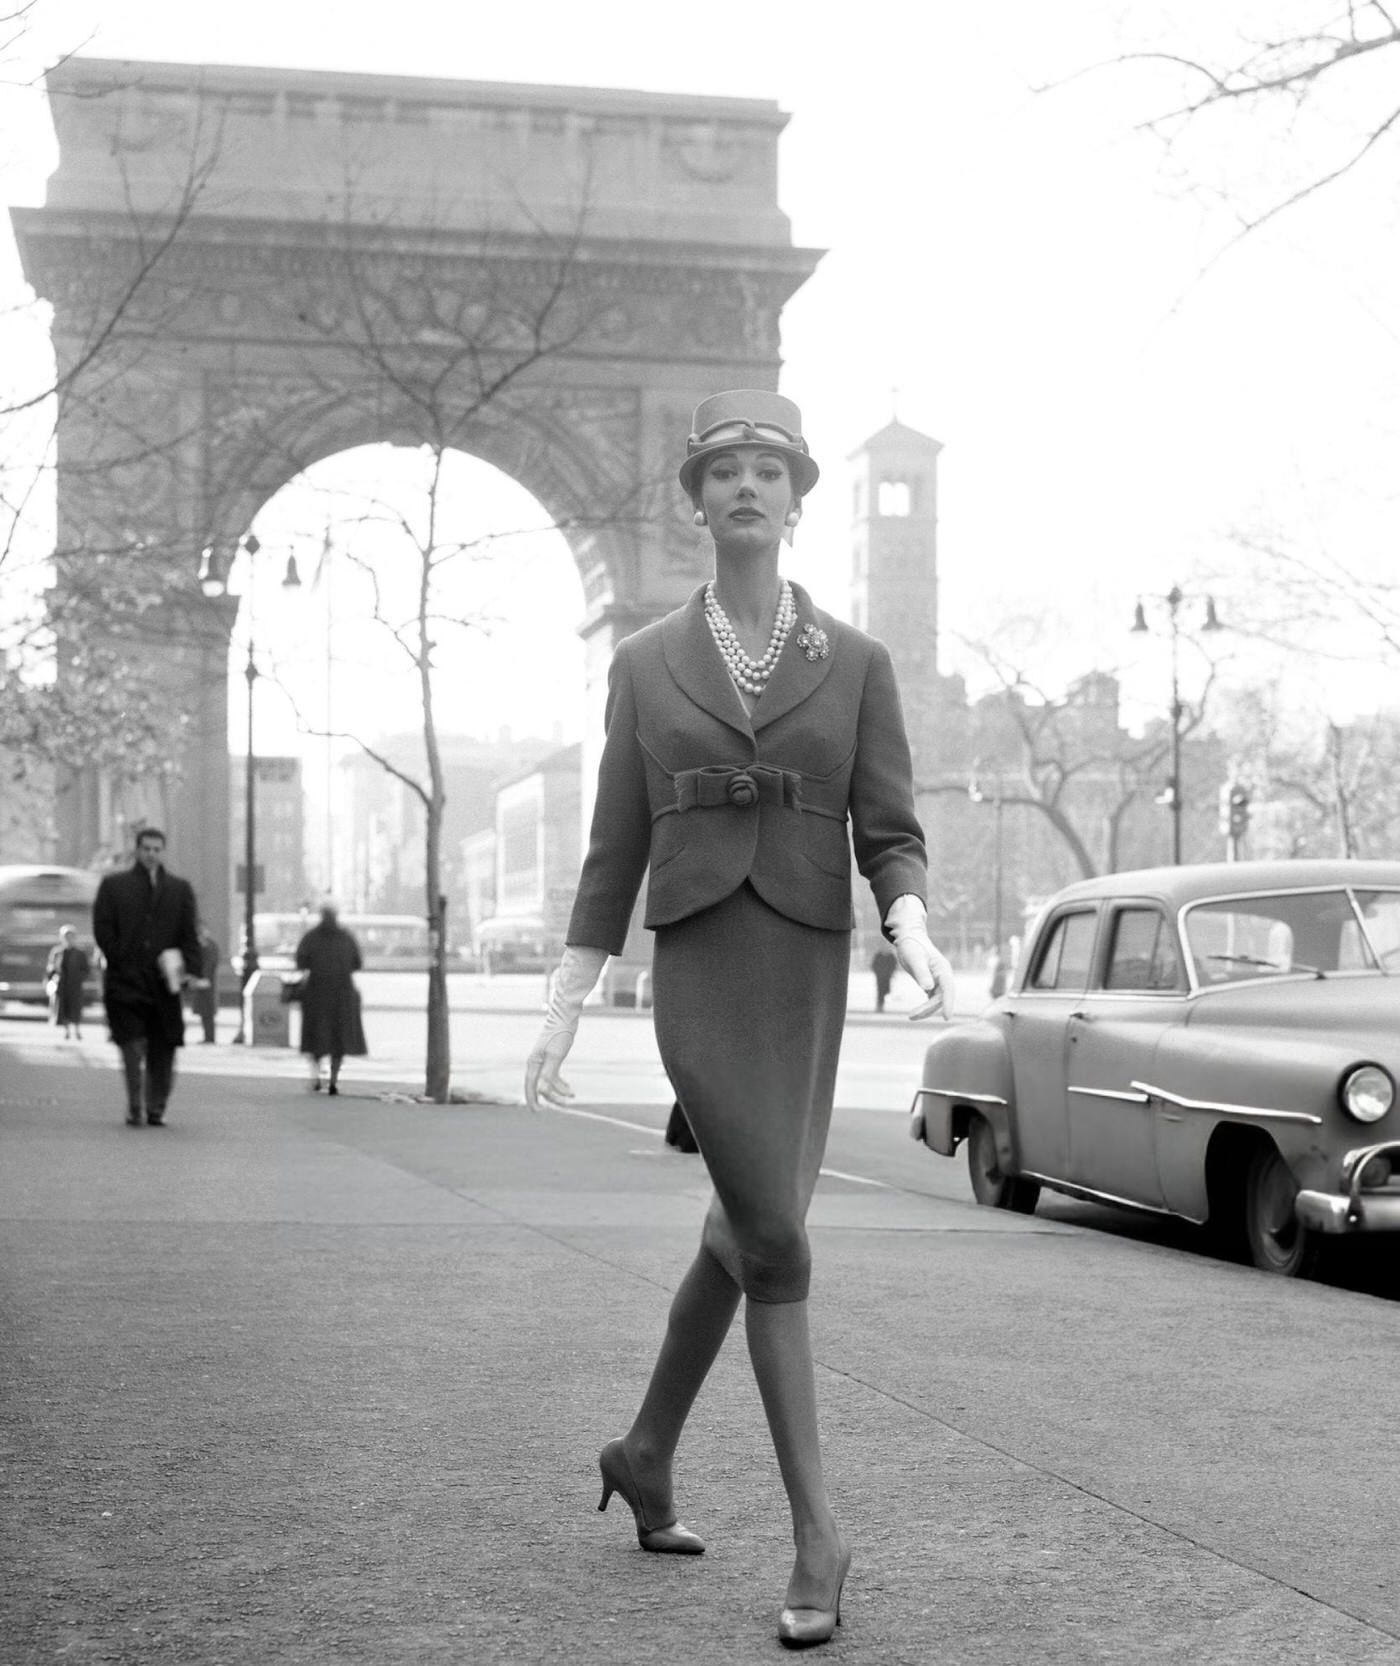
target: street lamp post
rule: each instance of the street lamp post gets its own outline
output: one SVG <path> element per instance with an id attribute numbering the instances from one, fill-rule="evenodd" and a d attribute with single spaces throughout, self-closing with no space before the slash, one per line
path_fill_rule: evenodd
<path id="1" fill-rule="evenodd" d="M 1001 774 L 995 776 L 995 786 L 991 795 L 994 813 L 993 890 L 993 947 L 999 954 L 1003 940 L 1003 825 L 1004 803 Z M 969 782 L 968 793 L 969 799 L 976 803 L 984 802 L 988 796 L 975 777 Z"/>
<path id="2" fill-rule="evenodd" d="M 244 802 L 244 912 L 239 996 L 243 996 L 259 968 L 255 922 L 256 900 L 256 810 L 255 685 L 259 675 L 256 664 L 253 612 L 255 559 L 262 545 L 251 532 L 241 544 L 248 558 L 246 593 L 247 611 L 247 654 L 244 674 L 247 687 L 247 703 Z M 220 567 L 215 551 L 206 548 L 201 559 L 200 580 L 205 596 L 214 597 L 228 593 L 228 563 Z M 294 556 L 289 556 L 282 584 L 285 589 L 299 588 L 301 583 Z M 233 1039 L 235 1044 L 252 1044 L 246 1029 L 246 1002 L 240 998 L 239 1030 Z"/>
<path id="3" fill-rule="evenodd" d="M 249 557 L 249 628 L 247 658 L 244 672 L 247 690 L 247 733 L 245 759 L 244 910 L 240 996 L 245 995 L 249 984 L 259 969 L 255 920 L 257 886 L 256 879 L 256 761 L 254 725 L 256 666 L 251 612 L 252 558 L 256 554 L 257 540 L 251 537 L 244 543 Z M 240 998 L 240 1021 L 234 1044 L 251 1043 L 246 1031 L 246 1002 Z"/>
<path id="4" fill-rule="evenodd" d="M 1182 825 L 1183 803 L 1181 758 L 1183 709 L 1180 694 L 1179 644 L 1181 627 L 1180 614 L 1183 603 L 1192 599 L 1175 584 L 1164 596 L 1147 598 L 1166 605 L 1170 646 L 1170 773 L 1166 796 L 1171 809 L 1171 859 L 1174 866 L 1182 862 Z M 1221 628 L 1212 596 L 1204 596 L 1205 612 L 1202 630 L 1212 632 Z M 1132 633 L 1149 632 L 1143 597 L 1136 604 Z"/>

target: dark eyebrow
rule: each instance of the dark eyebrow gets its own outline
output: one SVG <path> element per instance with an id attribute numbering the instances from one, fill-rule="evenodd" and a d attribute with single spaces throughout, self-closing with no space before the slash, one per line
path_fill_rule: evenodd
<path id="1" fill-rule="evenodd" d="M 787 467 L 787 458 L 780 452 L 763 448 L 757 448 L 758 452 L 758 461 L 766 461 L 775 462 L 784 467 Z M 717 452 L 709 460 L 708 467 L 722 461 L 738 461 L 738 448 Z M 755 449 L 747 446 L 743 449 Z"/>

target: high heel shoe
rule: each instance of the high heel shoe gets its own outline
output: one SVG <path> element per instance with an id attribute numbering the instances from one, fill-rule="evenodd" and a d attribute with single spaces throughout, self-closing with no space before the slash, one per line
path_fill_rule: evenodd
<path id="1" fill-rule="evenodd" d="M 851 1561 L 851 1551 L 845 1548 L 839 1561 L 832 1604 L 826 1608 L 802 1607 L 784 1607 L 780 1612 L 777 1637 L 785 1647 L 798 1648 L 829 1642 L 840 1623 L 840 1610 L 842 1591 Z"/>
<path id="2" fill-rule="evenodd" d="M 650 1552 L 694 1555 L 704 1554 L 705 1544 L 700 1538 L 673 1518 L 669 1524 L 654 1527 L 649 1524 L 621 1439 L 616 1439 L 607 1443 L 600 1453 L 599 1462 L 603 1488 L 599 1511 L 605 1511 L 613 1491 L 619 1493 L 632 1510 L 636 1521 L 638 1541 L 643 1549 Z"/>

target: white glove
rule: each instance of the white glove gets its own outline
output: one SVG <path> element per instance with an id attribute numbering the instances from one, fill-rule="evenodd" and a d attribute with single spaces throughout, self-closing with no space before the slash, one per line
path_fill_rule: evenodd
<path id="1" fill-rule="evenodd" d="M 584 1002 L 593 989 L 609 956 L 606 950 L 587 947 L 567 946 L 555 975 L 545 1023 L 527 1061 L 525 1077 L 525 1099 L 532 1112 L 540 1109 L 540 1102 L 558 1106 L 573 1097 L 573 1090 L 559 1077 L 559 1070 L 572 1045 Z"/>
<path id="2" fill-rule="evenodd" d="M 903 894 L 895 899 L 886 914 L 884 923 L 891 936 L 894 949 L 902 968 L 930 998 L 926 1002 L 907 1014 L 911 1021 L 939 1013 L 947 1020 L 952 1015 L 955 998 L 954 974 L 950 961 L 933 945 L 926 932 L 926 905 L 914 894 Z"/>

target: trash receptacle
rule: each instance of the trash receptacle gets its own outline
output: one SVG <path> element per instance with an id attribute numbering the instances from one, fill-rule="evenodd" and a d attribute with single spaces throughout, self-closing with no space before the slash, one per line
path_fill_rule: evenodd
<path id="1" fill-rule="evenodd" d="M 289 1007 L 282 1000 L 283 980 L 278 974 L 259 969 L 250 980 L 244 991 L 244 1032 L 250 1045 L 286 1047 L 290 1045 Z"/>

